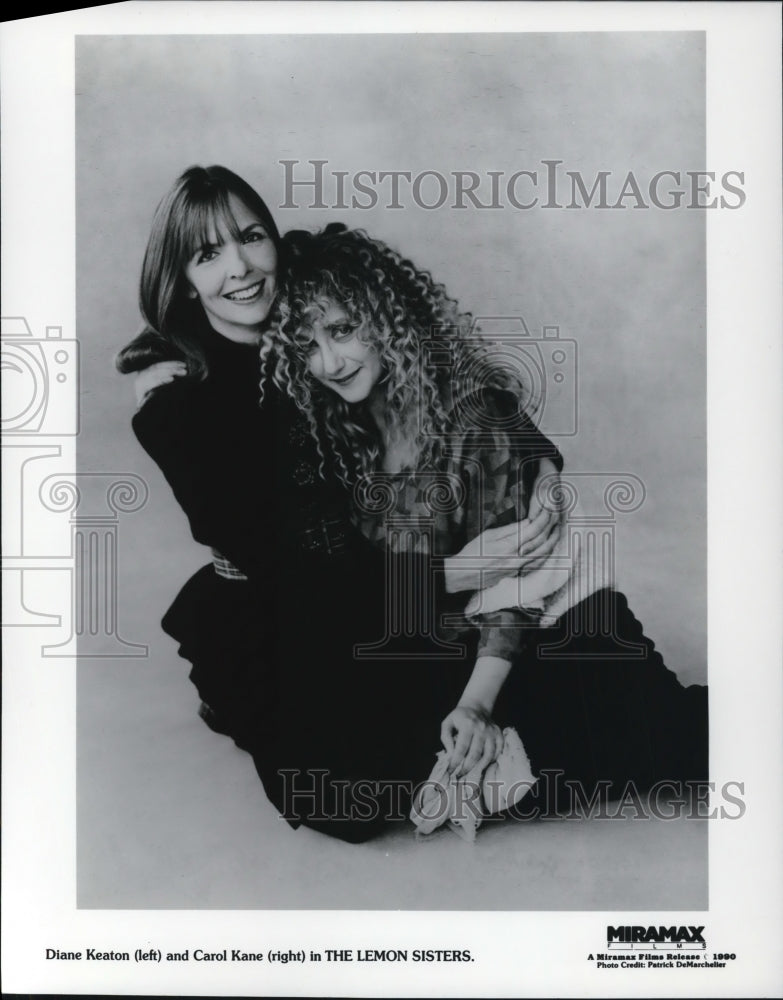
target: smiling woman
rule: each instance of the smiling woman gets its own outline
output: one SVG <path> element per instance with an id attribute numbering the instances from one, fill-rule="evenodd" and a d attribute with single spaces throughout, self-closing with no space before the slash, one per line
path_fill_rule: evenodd
<path id="1" fill-rule="evenodd" d="M 191 298 L 200 300 L 211 326 L 220 334 L 237 343 L 252 343 L 257 340 L 259 327 L 268 316 L 276 295 L 277 253 L 276 247 L 262 220 L 235 195 L 231 193 L 224 216 L 211 221 L 206 241 L 194 252 L 185 269 L 185 276 L 191 286 L 188 293 Z"/>
<path id="2" fill-rule="evenodd" d="M 263 337 L 263 362 L 273 381 L 295 398 L 322 450 L 335 456 L 340 477 L 351 492 L 353 519 L 367 540 L 382 550 L 454 555 L 473 535 L 527 517 L 536 492 L 533 474 L 540 448 L 515 378 L 489 340 L 473 337 L 471 318 L 432 276 L 365 231 L 333 224 L 316 234 L 287 234 L 294 247 L 279 327 Z M 464 618 L 452 617 L 452 637 L 464 644 L 445 682 L 439 736 L 446 751 L 429 779 L 436 792 L 435 819 L 475 830 L 483 815 L 480 806 L 471 818 L 464 804 L 483 782 L 483 806 L 491 813 L 488 785 L 497 785 L 505 750 L 520 736 L 514 784 L 523 810 L 549 804 L 549 777 L 554 776 L 556 807 L 569 811 L 574 798 L 609 792 L 616 799 L 631 782 L 638 793 L 660 782 L 703 781 L 707 775 L 707 689 L 696 685 L 685 688 L 666 665 L 619 592 L 588 550 L 583 557 L 570 530 L 562 548 L 495 600 L 485 591 Z M 534 793 L 518 774 L 528 773 L 526 750 L 539 783 Z M 439 824 L 417 809 L 429 832 Z M 451 794 L 458 817 L 442 809 Z"/>
<path id="3" fill-rule="evenodd" d="M 287 397 L 270 387 L 260 407 L 258 344 L 277 319 L 275 298 L 284 256 L 275 224 L 261 198 L 231 170 L 193 167 L 179 178 L 156 212 L 143 266 L 140 301 L 147 328 L 118 357 L 119 370 L 138 374 L 140 405 L 132 424 L 140 443 L 159 466 L 188 517 L 194 539 L 211 547 L 214 559 L 187 582 L 163 619 L 164 630 L 176 639 L 202 701 L 200 716 L 211 727 L 250 752 L 269 798 L 294 827 L 302 823 L 349 841 L 367 840 L 390 822 L 404 822 L 406 807 L 385 804 L 390 782 L 423 780 L 431 764 L 433 730 L 438 710 L 430 703 L 444 691 L 439 664 L 426 668 L 400 653 L 387 666 L 353 661 L 356 641 L 374 641 L 385 635 L 387 560 L 349 521 L 349 499 L 328 455 L 319 455 L 302 417 Z M 350 314 L 312 310 L 312 363 L 340 392 L 369 394 L 381 373 L 377 353 Z M 558 514 L 540 508 L 537 516 L 502 538 L 496 534 L 474 539 L 482 552 L 496 553 L 499 578 L 550 551 L 558 539 Z M 448 603 L 444 579 L 453 591 L 478 589 L 493 571 L 492 557 L 472 572 L 448 560 L 402 554 L 397 572 L 439 592 L 439 603 Z M 403 721 L 397 733 L 379 740 L 377 714 L 380 708 Z"/>
<path id="4" fill-rule="evenodd" d="M 311 334 L 313 339 L 309 351 L 309 370 L 315 379 L 335 391 L 347 402 L 360 403 L 373 392 L 381 376 L 382 370 L 380 357 L 377 351 L 367 340 L 368 329 L 366 323 L 351 320 L 347 313 L 336 302 L 328 301 L 313 306 L 310 313 L 312 317 Z"/>

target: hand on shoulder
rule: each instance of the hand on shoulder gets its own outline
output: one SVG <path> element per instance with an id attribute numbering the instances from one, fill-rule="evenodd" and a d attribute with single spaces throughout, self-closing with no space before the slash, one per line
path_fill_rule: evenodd
<path id="1" fill-rule="evenodd" d="M 187 367 L 185 363 L 180 361 L 164 361 L 153 364 L 137 373 L 134 379 L 134 389 L 138 407 L 140 408 L 153 391 L 179 378 L 187 376 Z"/>

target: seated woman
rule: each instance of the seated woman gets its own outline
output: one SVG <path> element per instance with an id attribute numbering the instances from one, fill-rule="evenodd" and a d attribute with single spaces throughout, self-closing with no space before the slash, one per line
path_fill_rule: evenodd
<path id="1" fill-rule="evenodd" d="M 290 233 L 289 293 L 281 306 L 282 324 L 263 338 L 262 361 L 276 384 L 286 390 L 305 415 L 319 450 L 333 457 L 338 476 L 352 492 L 352 518 L 366 539 L 380 549 L 452 556 L 481 531 L 518 521 L 529 513 L 542 438 L 521 409 L 514 381 L 468 335 L 470 319 L 431 277 L 378 240 L 334 224 L 320 234 Z M 502 727 L 514 727 L 540 780 L 534 794 L 567 811 L 575 795 L 590 796 L 599 788 L 618 796 L 631 781 L 638 790 L 655 782 L 705 779 L 707 748 L 706 687 L 685 688 L 664 664 L 619 591 L 600 585 L 591 590 L 576 566 L 564 582 L 531 589 L 535 602 L 485 611 L 478 600 L 474 617 L 460 621 L 450 636 L 461 641 L 463 653 L 441 674 L 443 717 L 427 719 L 433 753 L 439 735 L 447 755 L 447 773 L 458 778 L 496 759 L 504 745 Z M 412 676 L 410 698 L 417 697 Z"/>
<path id="2" fill-rule="evenodd" d="M 410 741 L 381 741 L 366 721 L 393 697 L 380 673 L 354 664 L 353 647 L 358 638 L 374 640 L 383 635 L 386 561 L 348 522 L 348 495 L 312 442 L 303 418 L 285 397 L 271 390 L 259 408 L 258 344 L 269 326 L 285 271 L 286 251 L 266 204 L 247 183 L 224 167 L 187 169 L 161 201 L 154 218 L 142 269 L 139 298 L 146 329 L 119 354 L 120 371 L 137 373 L 140 404 L 132 424 L 139 441 L 161 469 L 189 520 L 193 538 L 213 549 L 213 561 L 189 579 L 163 619 L 164 629 L 178 641 L 181 655 L 192 663 L 191 677 L 202 700 L 201 717 L 251 753 L 269 797 L 295 826 L 301 822 L 348 840 L 367 839 L 382 823 L 356 822 L 337 813 L 333 786 L 319 779 L 326 772 L 333 784 L 363 773 L 370 755 L 382 749 L 389 774 L 407 773 Z M 542 510 L 515 533 L 494 533 L 473 541 L 487 557 L 484 564 L 495 580 L 552 550 L 557 518 Z M 399 572 L 432 578 L 442 601 L 447 601 L 444 580 L 452 591 L 475 590 L 481 582 L 477 569 L 401 554 Z"/>

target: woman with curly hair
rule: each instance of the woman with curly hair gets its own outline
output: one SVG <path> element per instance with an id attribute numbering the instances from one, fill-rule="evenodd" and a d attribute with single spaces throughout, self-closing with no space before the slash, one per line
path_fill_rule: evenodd
<path id="1" fill-rule="evenodd" d="M 526 415 L 522 388 L 512 372 L 495 363 L 487 342 L 471 335 L 471 319 L 430 275 L 365 233 L 334 224 L 319 234 L 289 233 L 292 254 L 280 325 L 263 337 L 262 364 L 275 383 L 287 391 L 304 414 L 321 455 L 333 455 L 340 480 L 352 491 L 354 522 L 369 542 L 388 551 L 428 552 L 438 557 L 453 556 L 474 534 L 524 519 L 534 499 L 535 469 L 547 443 Z M 448 675 L 447 714 L 429 724 L 434 745 L 439 721 L 443 750 L 440 773 L 451 780 L 486 771 L 504 748 L 504 726 L 519 734 L 536 776 L 549 776 L 535 791 L 567 809 L 574 794 L 591 794 L 599 786 L 618 795 L 630 780 L 638 790 L 660 780 L 706 779 L 706 687 L 683 687 L 643 633 L 624 596 L 582 564 L 563 566 L 563 549 L 522 580 L 516 601 L 494 600 L 490 590 L 473 603 L 471 618 L 454 619 L 449 637 L 462 643 L 463 652 Z M 562 777 L 551 790 L 552 775 Z"/>
<path id="2" fill-rule="evenodd" d="M 174 184 L 156 210 L 142 268 L 139 299 L 146 328 L 118 356 L 119 371 L 136 374 L 140 405 L 132 424 L 140 443 L 159 466 L 189 520 L 194 539 L 212 548 L 213 560 L 188 581 L 163 619 L 163 628 L 176 639 L 202 701 L 200 713 L 210 727 L 229 736 L 252 754 L 268 795 L 293 826 L 302 823 L 347 840 L 364 840 L 383 826 L 380 815 L 354 817 L 336 798 L 347 781 L 349 806 L 355 780 L 380 776 L 371 756 L 377 753 L 391 779 L 406 771 L 416 742 L 402 741 L 401 752 L 377 739 L 377 723 L 367 721 L 382 702 L 393 705 L 396 697 L 379 672 L 353 660 L 356 640 L 384 635 L 386 560 L 349 524 L 347 495 L 330 463 L 319 456 L 294 405 L 272 390 L 259 407 L 258 344 L 271 323 L 286 268 L 287 248 L 264 201 L 244 180 L 222 166 L 189 168 Z M 471 542 L 484 556 L 484 567 L 494 580 L 551 550 L 557 519 L 545 510 L 523 526 L 523 546 L 516 531 L 492 532 Z M 398 571 L 433 579 L 442 593 L 476 590 L 482 581 L 474 567 L 402 555 Z"/>

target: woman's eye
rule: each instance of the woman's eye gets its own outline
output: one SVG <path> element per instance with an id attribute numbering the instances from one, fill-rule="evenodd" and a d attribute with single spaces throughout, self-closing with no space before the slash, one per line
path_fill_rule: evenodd
<path id="1" fill-rule="evenodd" d="M 332 329 L 332 338 L 339 341 L 349 339 L 353 334 L 355 330 L 355 326 L 348 324 L 343 324 Z"/>
<path id="2" fill-rule="evenodd" d="M 213 248 L 203 248 L 198 254 L 196 260 L 197 263 L 206 263 L 216 258 L 218 252 Z"/>
<path id="3" fill-rule="evenodd" d="M 257 229 L 246 234 L 243 238 L 243 243 L 249 243 L 260 242 L 267 239 L 267 234 L 263 231 Z"/>

